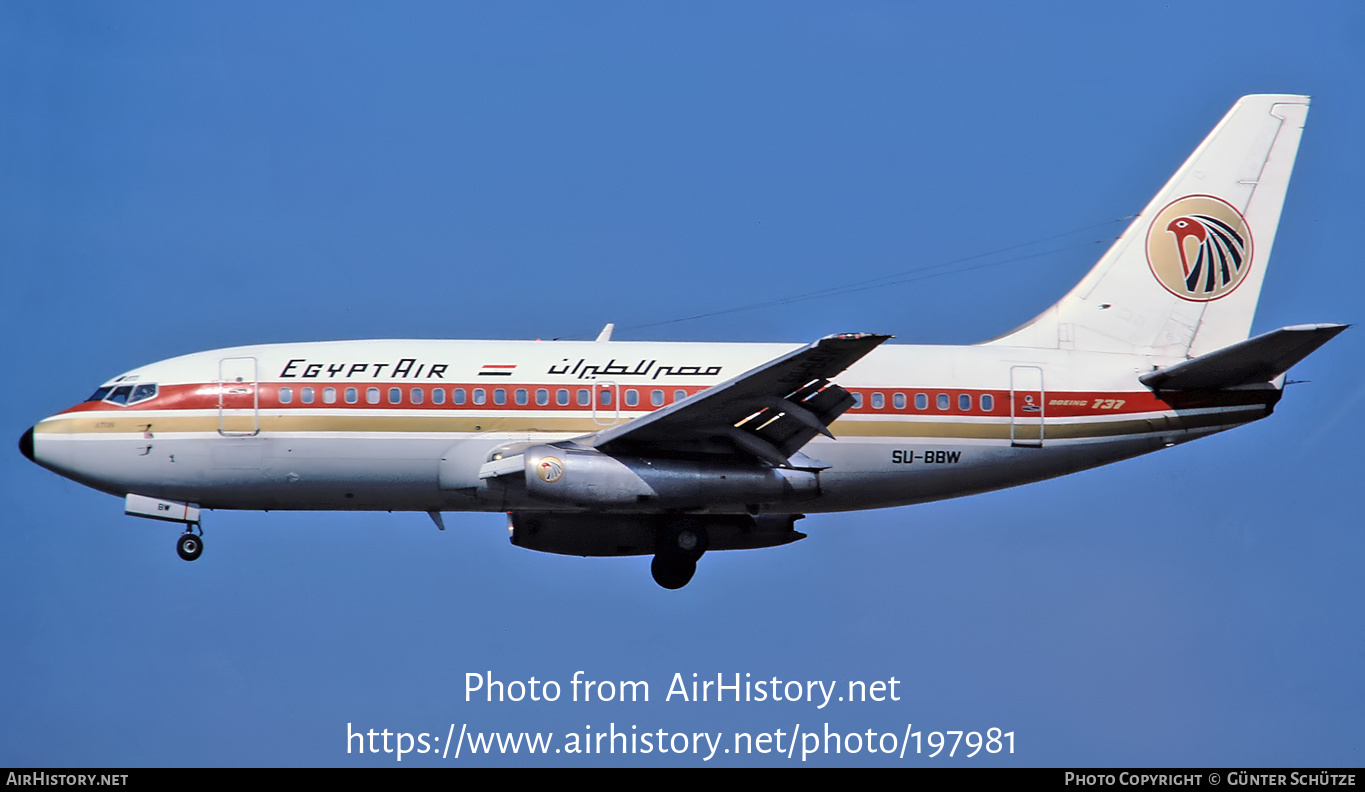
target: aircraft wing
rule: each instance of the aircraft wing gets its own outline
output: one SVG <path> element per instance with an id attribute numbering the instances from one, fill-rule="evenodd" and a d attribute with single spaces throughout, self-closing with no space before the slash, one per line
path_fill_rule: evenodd
<path id="1" fill-rule="evenodd" d="M 892 336 L 872 334 L 841 334 L 828 336 L 812 344 L 772 360 L 730 380 L 631 421 L 575 440 L 576 444 L 605 450 L 648 455 L 663 453 L 721 453 L 756 458 L 778 467 L 828 467 L 802 456 L 793 461 L 792 457 L 817 434 L 833 437 L 827 426 L 855 403 L 848 391 L 829 381 Z"/>

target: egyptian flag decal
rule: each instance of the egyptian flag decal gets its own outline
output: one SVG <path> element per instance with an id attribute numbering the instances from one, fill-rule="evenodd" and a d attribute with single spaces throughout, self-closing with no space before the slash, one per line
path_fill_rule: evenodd
<path id="1" fill-rule="evenodd" d="M 516 368 L 516 364 L 488 364 L 482 366 L 477 376 L 511 376 Z"/>

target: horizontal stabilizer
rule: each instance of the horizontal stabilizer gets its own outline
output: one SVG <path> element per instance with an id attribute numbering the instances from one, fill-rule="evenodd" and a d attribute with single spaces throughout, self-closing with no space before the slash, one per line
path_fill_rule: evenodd
<path id="1" fill-rule="evenodd" d="M 1349 326 L 1344 324 L 1314 324 L 1285 327 L 1143 375 L 1138 379 L 1152 390 L 1174 390 L 1187 391 L 1224 389 L 1244 385 L 1269 382 L 1315 351 Z"/>

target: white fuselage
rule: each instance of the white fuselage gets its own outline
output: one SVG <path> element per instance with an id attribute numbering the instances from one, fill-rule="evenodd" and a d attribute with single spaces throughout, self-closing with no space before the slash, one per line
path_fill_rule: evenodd
<path id="1" fill-rule="evenodd" d="M 224 509 L 351 509 L 442 511 L 584 510 L 569 504 L 540 502 L 507 480 L 480 478 L 480 468 L 505 449 L 562 442 L 618 424 L 732 378 L 797 347 L 778 344 L 393 340 L 264 345 L 197 353 L 144 366 L 107 383 L 104 400 L 88 401 L 37 423 L 32 437 L 35 462 L 116 496 L 130 493 Z M 814 512 L 895 506 L 965 495 L 1045 479 L 1166 447 L 1267 416 L 1281 392 L 1274 387 L 1191 397 L 1161 397 L 1139 384 L 1136 376 L 1175 361 L 1157 356 L 993 346 L 932 347 L 885 344 L 848 369 L 838 381 L 860 401 L 830 427 L 837 440 L 818 437 L 802 450 L 828 467 L 818 472 L 818 488 L 775 501 L 741 492 L 682 508 L 697 513 Z M 127 403 L 140 383 L 156 395 L 133 403 L 115 404 L 119 387 Z"/>

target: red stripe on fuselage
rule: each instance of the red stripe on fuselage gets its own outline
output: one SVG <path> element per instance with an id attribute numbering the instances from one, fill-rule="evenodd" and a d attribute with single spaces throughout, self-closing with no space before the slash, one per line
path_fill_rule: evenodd
<path id="1" fill-rule="evenodd" d="M 363 410 L 390 409 L 430 412 L 455 411 L 488 411 L 581 412 L 596 409 L 643 414 L 675 402 L 675 391 L 687 397 L 706 389 L 699 386 L 651 387 L 541 384 L 493 387 L 485 383 L 399 384 L 390 382 L 334 384 L 260 383 L 259 387 L 259 409 L 273 411 L 333 409 Z M 1042 415 L 1047 418 L 1099 417 L 1267 402 L 1266 391 L 1233 391 L 1199 394 L 1164 393 L 1161 397 L 1145 390 L 1117 392 L 1016 392 L 1019 397 L 1031 396 L 1043 403 Z M 846 415 L 887 416 L 1007 417 L 1011 414 L 1009 389 L 849 388 L 862 399 L 861 406 L 850 409 Z M 160 386 L 157 397 L 127 407 L 105 402 L 83 402 L 64 411 L 60 414 L 154 410 L 217 410 L 220 404 L 217 383 Z M 334 403 L 323 402 L 324 389 L 335 389 Z M 638 403 L 630 407 L 625 401 L 629 391 L 636 391 Z M 663 405 L 653 405 L 651 397 L 656 390 L 663 394 Z M 303 402 L 303 388 L 313 388 L 313 401 Z M 280 401 L 282 388 L 292 389 L 289 403 Z M 433 403 L 433 390 L 444 391 L 443 403 Z M 568 404 L 558 404 L 558 391 L 568 391 Z M 948 409 L 938 409 L 939 395 L 948 396 Z M 369 389 L 378 389 L 379 402 L 368 401 Z M 422 391 L 422 404 L 412 403 L 413 390 Z M 589 404 L 579 404 L 579 391 L 588 391 Z M 547 393 L 548 404 L 536 403 L 539 390 Z M 924 395 L 927 405 L 925 409 L 915 407 L 918 395 Z M 390 388 L 399 390 L 399 402 L 390 402 Z M 971 407 L 962 410 L 959 397 L 968 396 Z M 458 390 L 464 391 L 464 403 L 456 404 L 454 398 Z M 873 407 L 874 394 L 881 394 L 883 407 Z M 346 401 L 347 389 L 355 389 L 355 402 Z M 476 390 L 483 392 L 483 404 L 474 403 Z M 991 410 L 982 409 L 984 396 L 990 396 Z M 904 407 L 895 407 L 897 394 L 904 396 Z M 517 403 L 519 392 L 524 392 L 525 404 Z M 612 403 L 602 401 L 607 393 Z M 496 403 L 500 391 L 503 403 Z M 1020 411 L 1021 417 L 1034 414 Z"/>

